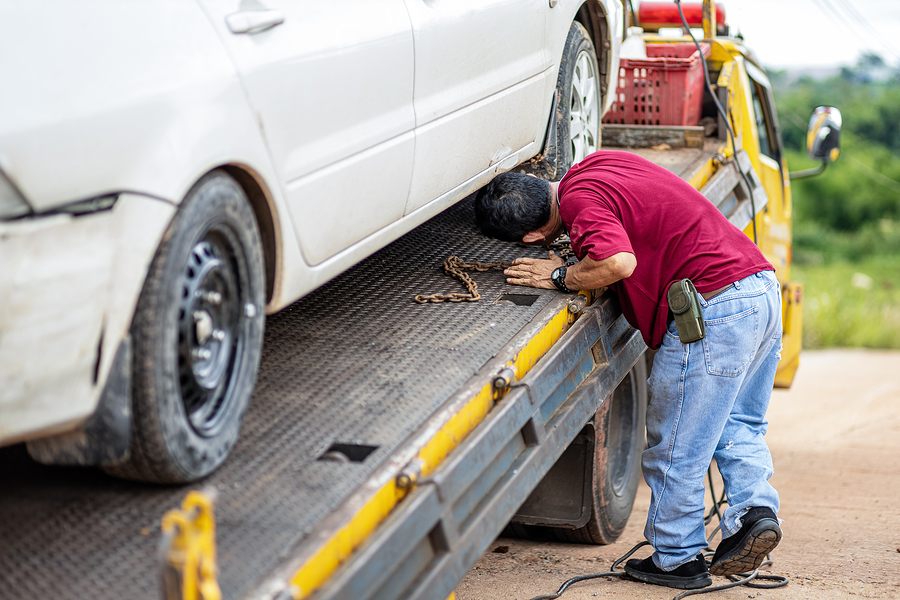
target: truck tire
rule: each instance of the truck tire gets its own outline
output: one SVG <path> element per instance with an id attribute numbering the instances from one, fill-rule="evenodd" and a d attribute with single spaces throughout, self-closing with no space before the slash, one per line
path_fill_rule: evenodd
<path id="1" fill-rule="evenodd" d="M 134 344 L 132 406 L 133 417 L 130 456 L 123 463 L 103 468 L 110 474 L 129 479 L 160 483 L 185 483 L 204 477 L 221 465 L 236 442 L 240 426 L 254 387 L 260 360 L 264 322 L 264 265 L 258 224 L 241 187 L 225 172 L 215 171 L 202 178 L 188 194 L 169 227 L 152 262 L 135 311 L 131 332 Z"/>
<path id="2" fill-rule="evenodd" d="M 615 542 L 624 530 L 632 510 L 641 475 L 641 454 L 645 446 L 645 423 L 647 403 L 647 370 L 643 355 L 615 390 L 608 401 L 604 402 L 595 415 L 593 498 L 589 520 L 583 527 L 576 529 L 554 528 L 554 534 L 560 540 L 573 543 L 608 544 Z"/>
<path id="3" fill-rule="evenodd" d="M 570 543 L 612 544 L 622 533 L 630 516 L 641 476 L 640 457 L 645 445 L 645 421 L 647 402 L 647 371 L 645 357 L 641 356 L 638 361 L 609 397 L 600 407 L 581 433 L 593 450 L 592 471 L 586 484 L 590 488 L 587 503 L 591 506 L 587 522 L 576 530 L 562 525 L 533 525 L 514 521 L 509 523 L 501 535 L 538 540 L 559 540 Z M 583 488 L 567 491 L 581 496 Z"/>

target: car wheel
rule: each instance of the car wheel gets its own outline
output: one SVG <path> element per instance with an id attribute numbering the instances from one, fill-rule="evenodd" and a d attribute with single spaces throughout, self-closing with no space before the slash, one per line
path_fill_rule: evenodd
<path id="1" fill-rule="evenodd" d="M 601 141 L 601 101 L 599 67 L 596 50 L 585 28 L 578 22 L 572 22 L 561 58 L 555 98 L 555 113 L 549 127 L 543 151 L 539 156 L 517 168 L 519 172 L 529 173 L 551 180 L 560 180 L 572 165 L 599 148 Z"/>
<path id="2" fill-rule="evenodd" d="M 561 65 L 557 86 L 559 102 L 566 112 L 558 121 L 558 139 L 561 147 L 564 170 L 577 163 L 600 147 L 600 132 L 601 112 L 599 78 L 599 67 L 595 49 L 587 32 L 580 23 L 574 22 L 570 28 Z"/>
<path id="3" fill-rule="evenodd" d="M 134 345 L 132 406 L 133 418 L 130 456 L 124 463 L 104 468 L 111 474 L 130 479 L 163 483 L 187 483 L 209 474 L 222 464 L 237 440 L 239 429 L 253 390 L 259 366 L 264 325 L 264 268 L 259 230 L 243 189 L 228 175 L 217 170 L 202 178 L 190 191 L 168 229 L 150 267 L 136 310 L 131 330 Z"/>
<path id="4" fill-rule="evenodd" d="M 603 403 L 595 415 L 593 494 L 590 519 L 583 527 L 574 530 L 553 528 L 557 538 L 567 542 L 598 544 L 609 544 L 615 542 L 623 531 L 631 513 L 641 476 L 640 457 L 645 445 L 645 423 L 647 400 L 645 357 L 642 356 L 607 401 Z"/>

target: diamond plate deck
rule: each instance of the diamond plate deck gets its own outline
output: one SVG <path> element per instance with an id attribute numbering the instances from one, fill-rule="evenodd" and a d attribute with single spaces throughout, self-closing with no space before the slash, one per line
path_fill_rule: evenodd
<path id="1" fill-rule="evenodd" d="M 557 293 L 509 286 L 500 272 L 474 273 L 484 299 L 476 303 L 417 305 L 411 299 L 417 293 L 462 291 L 462 285 L 442 273 L 441 262 L 452 253 L 466 260 L 510 260 L 518 256 L 543 256 L 543 252 L 486 239 L 473 228 L 471 202 L 463 201 L 268 320 L 259 380 L 237 447 L 223 467 L 204 482 L 220 490 L 216 511 L 220 584 L 225 598 L 240 598 L 307 536 L 311 530 L 394 454 L 421 424 L 555 298 Z M 0 598 L 157 598 L 157 551 L 160 518 L 166 510 L 177 507 L 190 487 L 161 487 L 118 481 L 94 470 L 43 466 L 30 461 L 22 445 L 0 449 Z M 378 446 L 363 462 L 338 463 L 315 460 L 335 442 Z M 535 294 L 539 298 L 530 306 L 494 302 L 503 293 Z"/>

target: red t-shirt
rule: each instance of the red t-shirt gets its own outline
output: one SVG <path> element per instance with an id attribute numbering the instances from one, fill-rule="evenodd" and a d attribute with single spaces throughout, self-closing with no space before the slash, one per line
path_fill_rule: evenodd
<path id="1" fill-rule="evenodd" d="M 601 150 L 590 155 L 570 169 L 558 187 L 561 217 L 571 238 L 573 251 L 580 258 L 587 256 L 599 261 L 623 251 L 635 255 L 637 265 L 631 276 L 609 286 L 618 294 L 623 312 L 631 325 L 640 330 L 647 345 L 652 348 L 659 347 L 666 329 L 669 311 L 666 295 L 670 283 L 686 278 L 690 278 L 700 293 L 713 291 L 758 272 L 774 269 L 751 240 L 724 217 L 705 197 L 675 174 L 632 153 Z"/>

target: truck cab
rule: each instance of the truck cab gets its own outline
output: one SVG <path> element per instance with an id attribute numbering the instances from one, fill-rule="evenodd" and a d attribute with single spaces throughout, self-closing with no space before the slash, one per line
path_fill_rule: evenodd
<path id="1" fill-rule="evenodd" d="M 783 311 L 783 348 L 775 382 L 776 387 L 789 388 L 799 365 L 802 334 L 802 285 L 791 280 L 792 244 L 791 179 L 816 174 L 822 170 L 791 174 L 785 158 L 771 84 L 762 65 L 742 38 L 730 36 L 723 4 L 703 3 L 642 2 L 633 17 L 620 62 L 617 98 L 604 119 L 604 146 L 630 150 L 673 170 L 699 190 L 756 243 L 774 268 L 782 289 Z M 808 139 L 810 157 L 822 161 L 823 166 L 837 158 L 841 114 L 833 107 L 818 107 L 811 118 Z M 700 42 L 690 35 L 690 29 L 703 27 L 703 36 Z M 827 149 L 816 145 L 830 136 Z"/>

